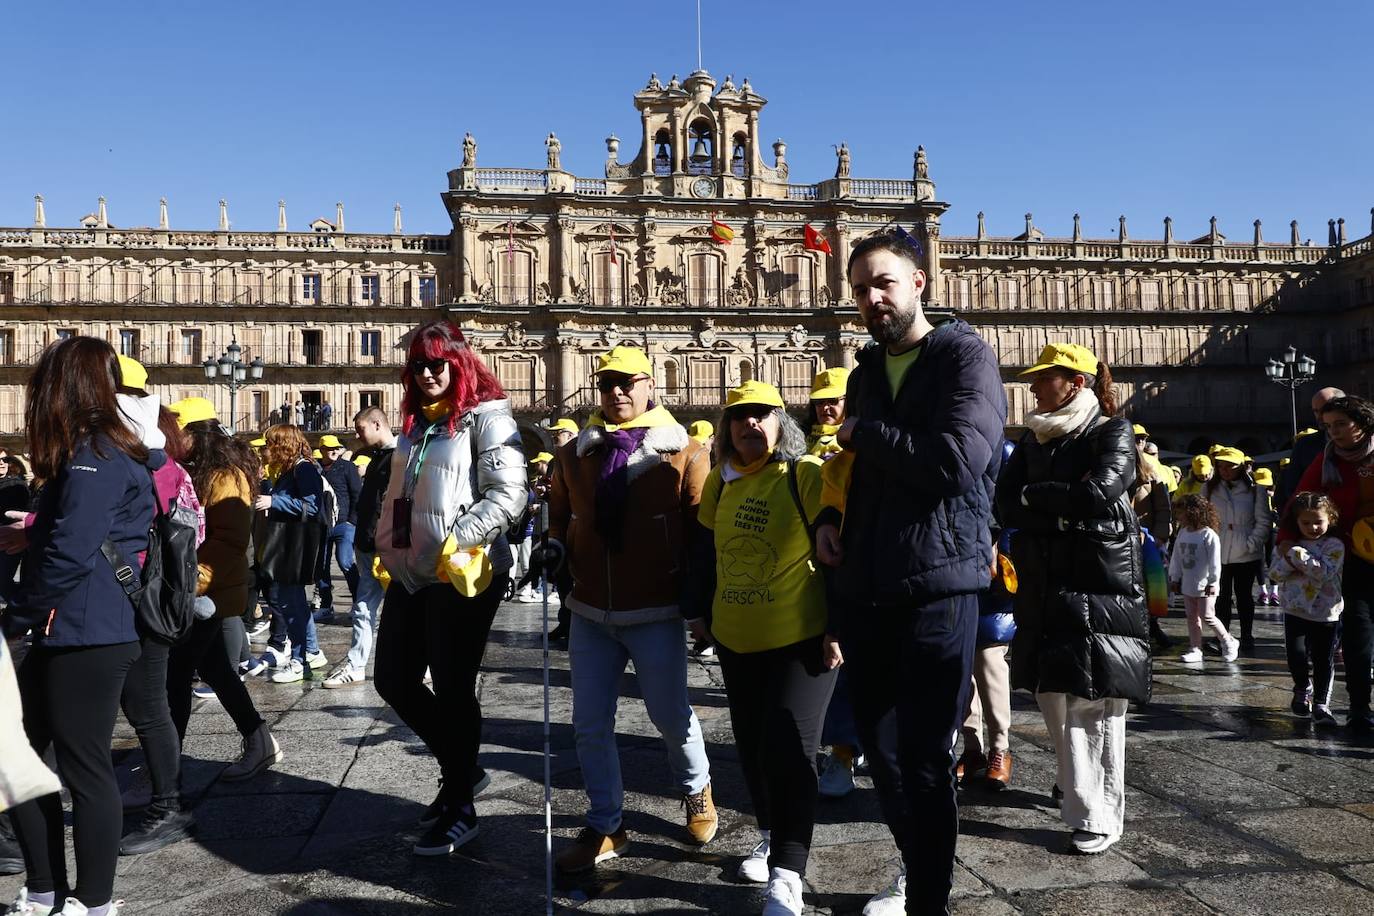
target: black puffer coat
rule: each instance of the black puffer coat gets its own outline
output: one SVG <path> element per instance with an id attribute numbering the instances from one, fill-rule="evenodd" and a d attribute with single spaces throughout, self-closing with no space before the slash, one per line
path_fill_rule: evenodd
<path id="1" fill-rule="evenodd" d="M 1129 421 L 1098 415 L 1078 430 L 1042 444 L 1029 432 L 1008 460 L 998 484 L 997 497 L 1003 524 L 1017 530 L 1010 549 L 1020 582 L 1014 605 L 1017 630 L 1011 649 L 1012 687 L 1070 694 L 1087 699 L 1120 698 L 1145 702 L 1150 697 L 1151 667 L 1139 524 L 1127 494 L 1135 478 L 1136 450 Z"/>

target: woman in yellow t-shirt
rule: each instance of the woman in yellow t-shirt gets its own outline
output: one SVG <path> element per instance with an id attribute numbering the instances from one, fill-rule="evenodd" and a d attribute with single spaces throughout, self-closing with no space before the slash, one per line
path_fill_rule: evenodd
<path id="1" fill-rule="evenodd" d="M 693 625 L 697 631 L 708 616 L 725 682 L 734 735 L 762 839 L 740 868 L 740 878 L 767 884 L 767 912 L 802 912 L 802 885 L 811 843 L 818 792 L 815 759 L 822 725 L 841 657 L 838 644 L 826 635 L 825 586 L 814 559 L 809 526 L 820 510 L 821 461 L 805 455 L 806 443 L 799 426 L 788 415 L 775 387 L 752 380 L 731 391 L 717 432 L 721 461 L 706 480 L 698 517 L 714 545 L 713 581 L 699 583 Z"/>

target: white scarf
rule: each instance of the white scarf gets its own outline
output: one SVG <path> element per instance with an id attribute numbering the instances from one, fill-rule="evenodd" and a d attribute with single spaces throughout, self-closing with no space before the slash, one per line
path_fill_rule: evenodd
<path id="1" fill-rule="evenodd" d="M 1099 408 L 1099 401 L 1091 390 L 1085 388 L 1080 390 L 1068 403 L 1056 410 L 1048 412 L 1032 411 L 1026 415 L 1025 424 L 1034 434 L 1038 442 L 1042 444 L 1073 432 L 1086 424 Z"/>

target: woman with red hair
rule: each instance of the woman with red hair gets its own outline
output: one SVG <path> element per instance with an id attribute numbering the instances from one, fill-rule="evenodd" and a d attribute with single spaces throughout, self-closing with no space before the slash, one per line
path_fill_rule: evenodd
<path id="1" fill-rule="evenodd" d="M 472 789 L 482 720 L 474 688 L 487 637 L 509 577 L 511 555 L 503 533 L 525 507 L 527 492 L 525 463 L 519 434 L 501 385 L 452 323 L 438 320 L 415 330 L 403 374 L 402 433 L 392 457 L 391 474 L 375 536 L 377 556 L 391 577 L 376 646 L 375 683 L 379 694 L 429 747 L 441 765 L 440 793 L 419 821 L 425 832 L 413 849 L 418 855 L 444 855 L 478 835 Z M 471 554 L 479 568 L 485 551 L 491 568 L 460 589 L 440 569 L 452 568 L 455 551 Z M 432 690 L 423 683 L 427 666 L 432 676 Z"/>

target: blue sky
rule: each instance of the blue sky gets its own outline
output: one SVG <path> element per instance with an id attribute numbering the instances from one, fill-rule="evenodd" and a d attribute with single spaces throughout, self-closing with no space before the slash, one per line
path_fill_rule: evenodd
<path id="1" fill-rule="evenodd" d="M 1369 69 L 1374 3 L 1302 4 L 1290 2 L 958 4 L 703 1 L 704 64 L 715 76 L 747 77 L 764 98 L 763 137 L 787 139 L 793 182 L 811 182 L 834 174 L 833 143 L 849 143 L 856 177 L 909 177 L 914 146 L 925 144 L 940 198 L 951 203 L 945 234 L 972 234 L 981 208 L 994 236 L 1020 233 L 1027 210 L 1049 235 L 1067 235 L 1077 211 L 1089 236 L 1113 236 L 1119 214 L 1127 215 L 1133 238 L 1160 237 L 1163 216 L 1172 215 L 1180 239 L 1203 234 L 1213 213 L 1231 238 L 1248 239 L 1258 217 L 1269 240 L 1287 240 L 1289 219 L 1299 218 L 1303 235 L 1324 242 L 1327 218 L 1345 216 L 1351 238 L 1368 234 L 1374 197 L 1374 119 Z M 543 138 L 552 129 L 562 139 L 564 167 L 580 175 L 601 176 L 608 132 L 623 138 L 622 160 L 637 152 L 638 119 L 630 98 L 652 72 L 685 76 L 697 62 L 694 8 L 690 2 L 358 3 L 47 3 L 9 4 L 5 14 L 5 139 L 0 144 L 0 226 L 29 225 L 35 192 L 45 195 L 49 225 L 73 225 L 104 194 L 115 225 L 154 225 L 159 197 L 168 197 L 173 227 L 212 228 L 223 196 L 236 229 L 275 229 L 277 198 L 285 198 L 293 230 L 344 201 L 349 231 L 390 231 L 393 202 L 404 205 L 406 231 L 448 231 L 439 196 L 467 129 L 478 138 L 482 166 L 543 167 Z"/>

